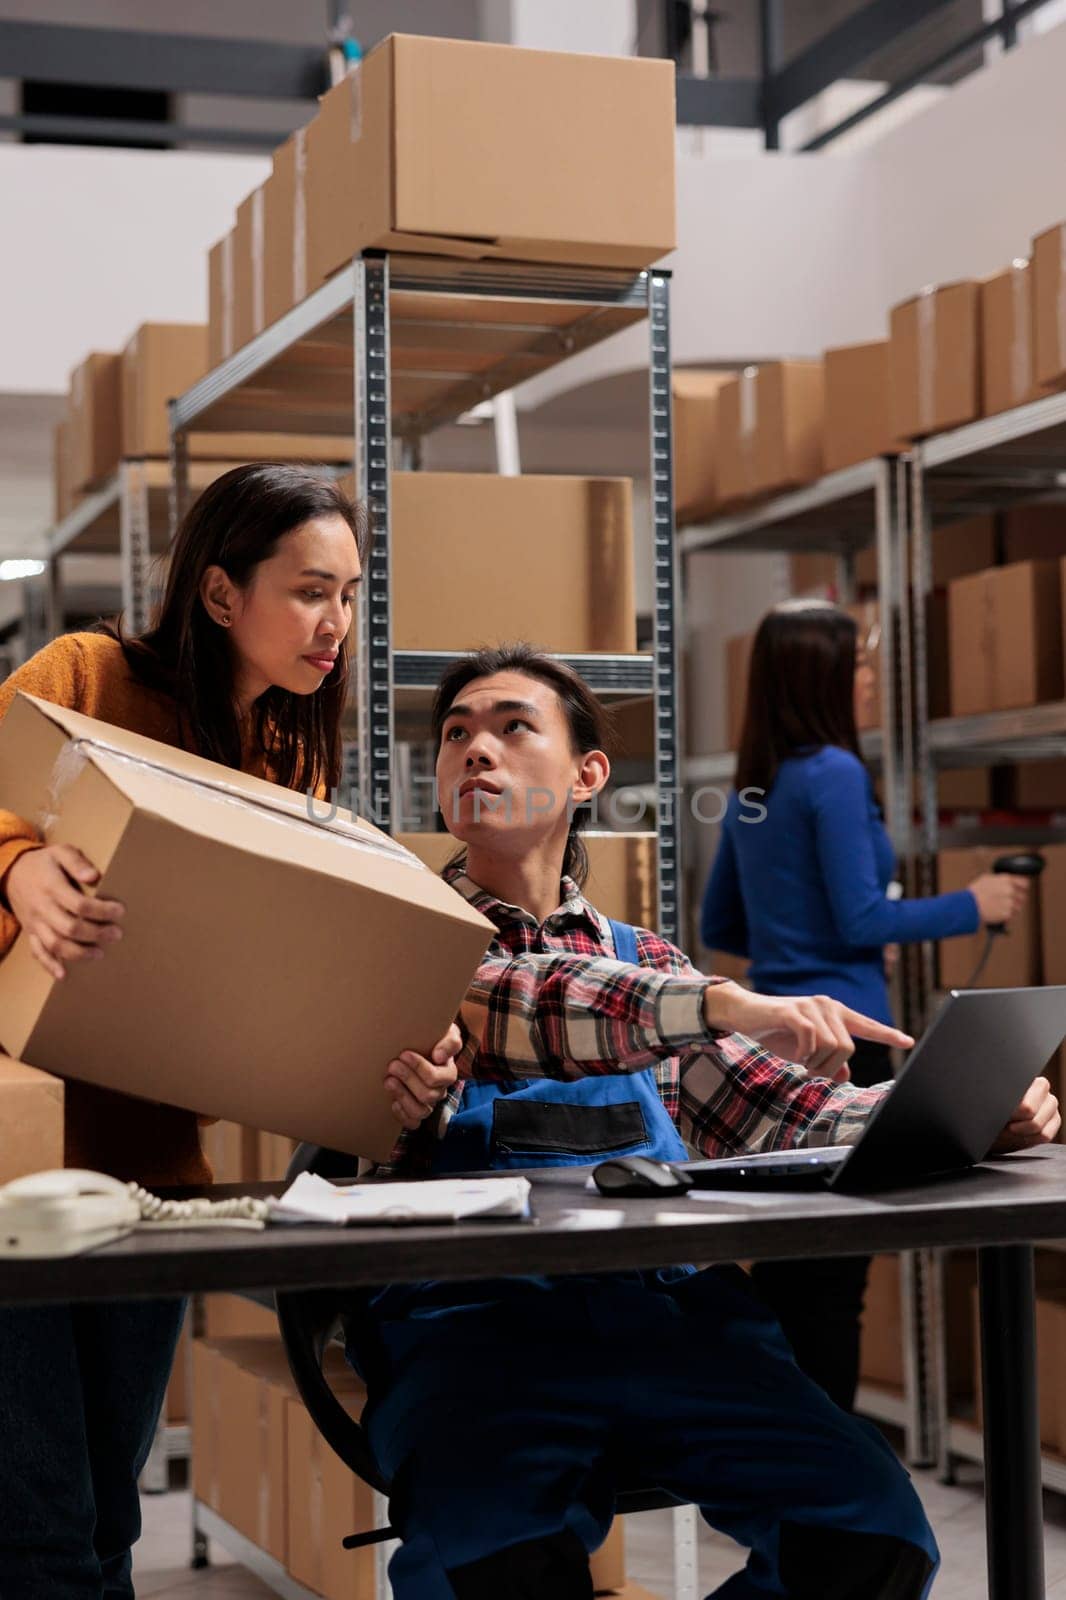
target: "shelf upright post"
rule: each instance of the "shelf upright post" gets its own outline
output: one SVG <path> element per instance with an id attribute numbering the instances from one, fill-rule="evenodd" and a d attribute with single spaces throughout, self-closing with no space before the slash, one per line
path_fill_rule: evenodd
<path id="1" fill-rule="evenodd" d="M 125 460 L 119 466 L 119 503 L 122 603 L 126 627 L 135 634 L 143 633 L 149 625 L 150 599 L 149 589 L 150 557 L 149 497 L 147 467 L 145 460 Z"/>
<path id="2" fill-rule="evenodd" d="M 923 897 L 933 892 L 934 863 L 938 842 L 938 803 L 936 775 L 929 734 L 927 607 L 932 588 L 931 521 L 925 492 L 923 447 L 919 445 L 910 458 L 911 639 L 914 761 L 918 779 L 920 831 L 916 859 L 915 892 Z M 924 1026 L 926 1009 L 935 987 L 935 950 L 929 941 L 921 945 L 919 974 L 921 1013 L 910 1020 L 912 1028 Z"/>
<path id="3" fill-rule="evenodd" d="M 650 443 L 650 498 L 653 540 L 653 636 L 656 794 L 658 843 L 658 931 L 667 939 L 684 943 L 682 892 L 679 855 L 679 815 L 682 802 L 680 752 L 679 576 L 673 500 L 673 451 L 669 295 L 669 276 L 651 269 L 646 274 L 649 321 Z"/>
<path id="4" fill-rule="evenodd" d="M 361 792 L 358 811 L 386 831 L 391 831 L 394 728 L 390 562 L 391 430 L 389 323 L 389 266 L 387 256 L 366 255 L 354 262 L 354 302 L 355 462 L 358 493 L 370 513 L 374 543 L 360 590 L 357 711 Z"/>
<path id="5" fill-rule="evenodd" d="M 45 628 L 48 640 L 56 639 L 63 631 L 63 622 L 64 614 L 62 598 L 62 577 L 60 565 L 62 558 L 61 553 L 53 552 L 48 562 L 46 576 L 44 614 Z"/>

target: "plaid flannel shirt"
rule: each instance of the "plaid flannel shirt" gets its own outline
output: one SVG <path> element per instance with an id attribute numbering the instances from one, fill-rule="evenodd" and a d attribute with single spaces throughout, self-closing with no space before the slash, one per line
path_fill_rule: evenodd
<path id="1" fill-rule="evenodd" d="M 677 948 L 653 932 L 637 929 L 638 968 L 616 961 L 609 922 L 582 895 L 573 880 L 562 879 L 563 903 L 540 926 L 529 912 L 500 901 L 474 884 L 460 864 L 446 868 L 442 876 L 498 929 L 463 1001 L 460 1023 L 465 1041 L 457 1063 L 460 1076 L 438 1113 L 416 1131 L 402 1133 L 382 1176 L 428 1171 L 434 1146 L 461 1100 L 464 1080 L 507 1082 L 633 1072 L 653 1066 L 661 1099 L 689 1149 L 706 1157 L 852 1142 L 888 1086 L 835 1085 L 767 1052 L 747 1038 L 706 1028 L 702 1001 L 708 981 Z"/>

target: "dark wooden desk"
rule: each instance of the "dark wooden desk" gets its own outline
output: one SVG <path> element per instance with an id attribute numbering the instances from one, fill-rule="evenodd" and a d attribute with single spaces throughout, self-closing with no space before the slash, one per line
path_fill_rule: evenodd
<path id="1" fill-rule="evenodd" d="M 277 1228 L 264 1231 L 179 1231 L 135 1235 L 89 1254 L 60 1261 L 0 1261 L 0 1304 L 157 1296 L 195 1292 L 359 1286 L 430 1278 L 462 1280 L 507 1275 L 644 1268 L 688 1261 L 712 1262 L 881 1252 L 920 1248 L 976 1247 L 979 1255 L 990 1600 L 1044 1600 L 1043 1533 L 1036 1381 L 1033 1243 L 1066 1237 L 1066 1147 L 1053 1147 L 984 1165 L 956 1178 L 862 1198 L 818 1192 L 739 1196 L 712 1202 L 676 1197 L 619 1201 L 586 1192 L 583 1172 L 572 1169 L 534 1174 L 534 1224 L 506 1222 L 384 1229 Z M 281 1185 L 261 1185 L 251 1192 L 277 1193 Z"/>

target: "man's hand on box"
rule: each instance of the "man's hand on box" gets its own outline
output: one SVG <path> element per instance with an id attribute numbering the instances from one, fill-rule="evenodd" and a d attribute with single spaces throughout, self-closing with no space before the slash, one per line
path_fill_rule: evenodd
<path id="1" fill-rule="evenodd" d="M 1048 1079 L 1042 1076 L 1035 1079 L 994 1144 L 991 1153 L 996 1154 L 1021 1150 L 1054 1141 L 1062 1126 L 1058 1099 L 1053 1093 Z"/>
<path id="2" fill-rule="evenodd" d="M 413 1051 L 405 1051 L 389 1064 L 384 1081 L 385 1090 L 391 1102 L 393 1113 L 404 1129 L 415 1130 L 436 1109 L 458 1077 L 455 1057 L 462 1047 L 462 1038 L 458 1026 L 453 1023 L 444 1037 L 434 1048 L 429 1059 Z"/>
<path id="3" fill-rule="evenodd" d="M 126 912 L 122 902 L 100 899 L 88 892 L 101 876 L 79 849 L 69 845 L 52 845 L 24 852 L 6 873 L 5 888 L 6 899 L 28 940 L 31 952 L 52 978 L 62 979 L 70 962 L 101 958 L 109 945 L 123 938 L 119 923 Z"/>

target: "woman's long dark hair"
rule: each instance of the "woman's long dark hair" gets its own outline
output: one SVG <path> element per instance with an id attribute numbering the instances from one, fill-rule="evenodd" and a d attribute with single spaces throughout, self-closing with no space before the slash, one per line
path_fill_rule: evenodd
<path id="1" fill-rule="evenodd" d="M 366 508 L 350 500 L 336 483 L 307 468 L 289 464 L 258 463 L 234 468 L 214 481 L 189 508 L 173 545 L 165 591 L 153 624 L 143 635 L 128 638 L 115 628 L 130 668 L 140 681 L 175 697 L 182 741 L 190 751 L 235 769 L 242 766 L 242 736 L 235 703 L 232 649 L 228 633 L 211 620 L 200 597 L 201 581 L 208 566 L 218 565 L 239 588 L 248 583 L 256 567 L 275 553 L 281 538 L 315 517 L 340 515 L 355 534 L 361 561 L 365 564 L 372 538 Z M 254 739 L 269 764 L 274 782 L 299 790 L 338 786 L 341 774 L 341 718 L 348 691 L 349 654 L 345 639 L 331 673 L 317 692 L 302 696 L 274 685 L 256 701 Z"/>
<path id="2" fill-rule="evenodd" d="M 846 611 L 825 601 L 797 600 L 776 605 L 763 619 L 754 638 L 749 670 L 746 703 L 737 759 L 736 786 L 739 791 L 752 787 L 770 792 L 783 759 L 805 750 L 837 745 L 860 755 L 854 708 L 854 684 L 857 644 L 857 624 Z"/>
<path id="3" fill-rule="evenodd" d="M 606 749 L 609 737 L 609 721 L 603 705 L 576 672 L 564 663 L 526 642 L 516 642 L 481 649 L 468 656 L 460 657 L 445 670 L 437 686 L 431 714 L 432 737 L 439 751 L 442 732 L 449 710 L 463 690 L 471 681 L 505 672 L 517 672 L 544 683 L 555 691 L 568 722 L 573 750 L 579 754 Z M 582 888 L 589 875 L 588 855 L 581 833 L 589 817 L 583 806 L 572 815 L 562 871 Z"/>

